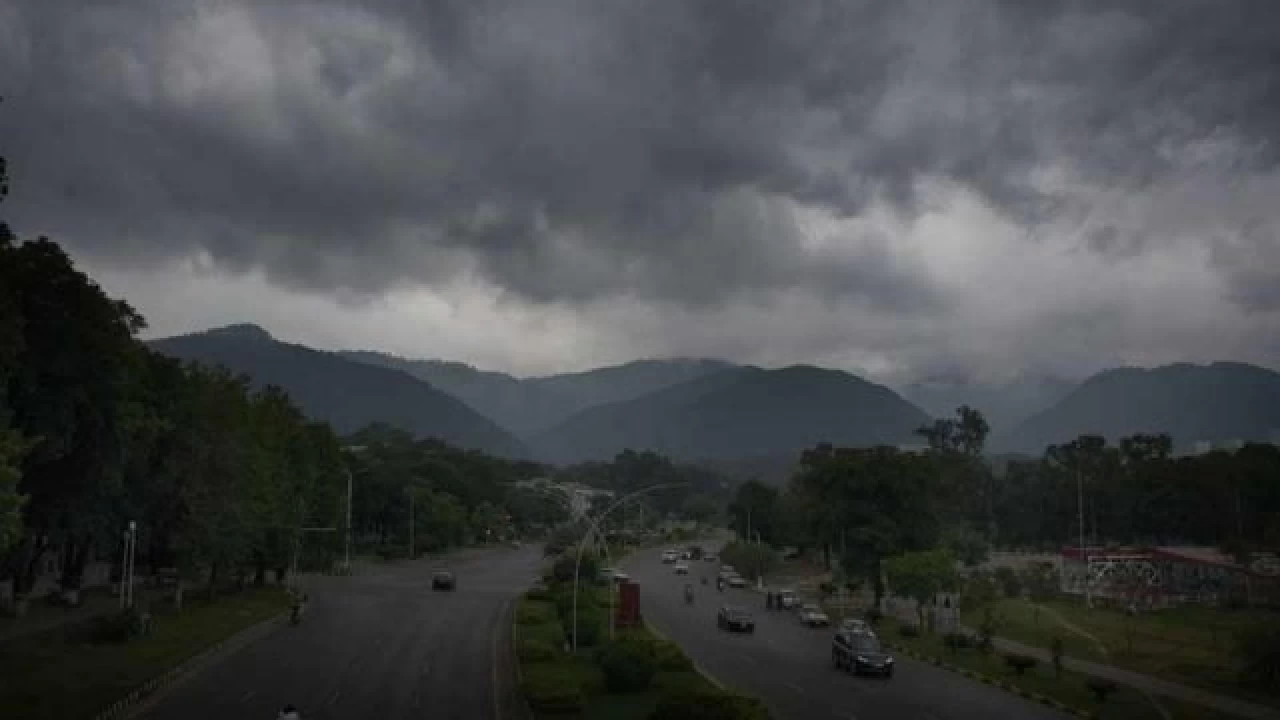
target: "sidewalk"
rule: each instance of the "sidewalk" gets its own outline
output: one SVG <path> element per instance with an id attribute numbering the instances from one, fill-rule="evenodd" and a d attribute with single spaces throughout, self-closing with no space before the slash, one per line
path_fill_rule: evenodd
<path id="1" fill-rule="evenodd" d="M 119 608 L 120 599 L 106 594 L 92 593 L 84 597 L 83 604 L 75 608 L 70 608 L 51 606 L 33 599 L 27 615 L 21 618 L 0 618 L 0 643 L 63 626 L 88 621 L 95 617 L 113 612 Z"/>
<path id="2" fill-rule="evenodd" d="M 1280 719 L 1280 710 L 1202 689 L 1165 680 L 1156 677 L 1112 666 L 1063 656 L 1063 666 L 1069 670 L 1106 679 L 1141 690 L 1155 696 L 1165 696 L 1214 709 L 1221 712 L 1255 720 L 1265 720 Z M 1051 663 L 1052 659 L 1049 652 L 1041 648 L 1026 645 L 1009 639 L 997 637 L 992 640 L 997 650 L 1028 655 L 1036 658 L 1043 663 Z M 964 628 L 966 632 L 973 632 L 968 628 Z"/>

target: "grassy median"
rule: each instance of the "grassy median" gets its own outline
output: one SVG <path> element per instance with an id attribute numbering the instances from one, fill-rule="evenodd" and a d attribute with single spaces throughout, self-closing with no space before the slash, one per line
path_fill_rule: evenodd
<path id="1" fill-rule="evenodd" d="M 146 682 L 240 631 L 288 608 L 288 595 L 279 588 L 261 588 L 223 596 L 213 602 L 189 601 L 182 612 L 156 615 L 150 635 L 127 642 L 95 642 L 90 624 L 58 629 L 20 638 L 0 646 L 0 707 L 4 716 L 26 720 L 82 720 L 90 718 Z"/>

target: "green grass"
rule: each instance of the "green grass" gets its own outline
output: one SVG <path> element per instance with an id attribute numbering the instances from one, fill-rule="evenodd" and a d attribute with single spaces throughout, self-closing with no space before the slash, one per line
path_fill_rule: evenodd
<path id="1" fill-rule="evenodd" d="M 1108 664 L 1257 701 L 1276 704 L 1280 698 L 1259 696 L 1238 685 L 1239 666 L 1233 656 L 1233 644 L 1238 633 L 1260 623 L 1280 621 L 1280 615 L 1263 611 L 1226 610 L 1190 605 L 1131 616 L 1119 610 L 1085 607 L 1079 601 L 1053 600 L 1042 604 L 1100 641 L 1106 652 L 1089 640 L 1061 627 L 1051 614 L 1022 599 L 1004 599 L 996 605 L 1006 621 L 997 634 L 1031 645 L 1048 648 L 1054 635 L 1062 636 L 1066 655 Z M 978 623 L 974 614 L 966 621 L 972 625 Z"/>
<path id="2" fill-rule="evenodd" d="M 898 646 L 904 646 L 922 655 L 938 658 L 949 664 L 969 670 L 997 682 L 1009 683 L 1031 693 L 1047 696 L 1071 707 L 1097 713 L 1097 717 L 1105 719 L 1146 720 L 1159 720 L 1163 717 L 1143 694 L 1122 685 L 1109 696 L 1104 704 L 1097 703 L 1094 694 L 1085 686 L 1086 676 L 1064 670 L 1059 678 L 1050 664 L 1039 664 L 1018 676 L 1006 665 L 1004 656 L 998 652 L 983 654 L 975 649 L 964 649 L 953 652 L 946 648 L 938 635 L 929 634 L 916 638 L 906 638 L 899 635 L 897 622 L 886 621 L 882 624 L 884 640 Z"/>
<path id="3" fill-rule="evenodd" d="M 5 716 L 27 720 L 57 720 L 90 717 L 154 677 L 242 629 L 278 613 L 289 605 L 285 591 L 269 587 L 224 597 L 211 604 L 190 601 L 182 613 L 155 616 L 151 635 L 128 643 L 94 645 L 83 638 L 83 633 L 61 629 L 24 637 L 0 646 L 0 704 Z"/>

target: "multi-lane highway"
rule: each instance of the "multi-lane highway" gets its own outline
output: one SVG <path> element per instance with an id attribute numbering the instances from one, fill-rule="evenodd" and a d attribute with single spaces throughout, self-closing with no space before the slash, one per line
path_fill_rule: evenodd
<path id="1" fill-rule="evenodd" d="M 718 563 L 690 561 L 692 576 L 674 575 L 672 566 L 662 564 L 659 550 L 645 550 L 623 563 L 623 567 L 641 586 L 641 608 L 647 620 L 660 632 L 678 642 L 702 669 L 727 686 L 762 698 L 778 720 L 959 720 L 972 718 L 1058 720 L 1067 716 L 939 668 L 899 657 L 893 679 L 855 677 L 834 670 L 830 664 L 830 630 L 803 628 L 791 613 L 764 610 L 764 596 L 749 590 L 726 589 L 723 594 L 716 592 L 714 580 Z M 716 629 L 715 612 L 722 602 L 750 607 L 758 623 L 754 635 L 729 634 Z M 696 598 L 694 606 L 685 605 L 682 588 L 686 582 L 693 582 Z M 699 574 L 709 577 L 708 585 L 700 585 Z"/>
<path id="2" fill-rule="evenodd" d="M 298 706 L 307 720 L 347 718 L 494 720 L 510 717 L 515 690 L 510 666 L 508 609 L 516 596 L 530 583 L 541 555 L 537 547 L 517 550 L 469 550 L 438 560 L 368 567 L 349 578 L 306 578 L 312 602 L 301 626 L 283 625 L 246 647 L 220 660 L 158 698 L 140 716 L 149 720 L 195 720 L 271 718 L 288 702 Z M 459 584 L 455 593 L 431 592 L 430 575 L 436 565 L 454 570 Z"/>

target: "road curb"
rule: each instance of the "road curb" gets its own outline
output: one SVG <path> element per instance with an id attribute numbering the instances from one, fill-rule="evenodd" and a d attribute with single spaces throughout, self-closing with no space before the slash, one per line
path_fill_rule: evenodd
<path id="1" fill-rule="evenodd" d="M 94 720 L 112 720 L 116 718 L 131 717 L 142 701 L 158 697 L 161 692 L 182 678 L 189 675 L 224 652 L 238 649 L 263 636 L 273 626 L 281 623 L 287 615 L 287 609 L 242 630 L 230 637 L 218 642 L 139 686 L 94 716 Z"/>
<path id="2" fill-rule="evenodd" d="M 694 670 L 701 676 L 719 690 L 726 692 L 731 692 L 723 683 L 709 673 L 698 663 L 689 657 L 690 662 Z M 679 643 L 676 643 L 663 633 L 656 629 L 648 620 L 642 616 L 642 622 L 646 630 L 665 642 L 671 643 L 679 648 Z M 684 652 L 683 647 L 680 652 Z M 688 657 L 688 653 L 684 654 Z"/>
<path id="3" fill-rule="evenodd" d="M 996 677 L 951 664 L 940 658 L 916 652 L 906 646 L 886 642 L 884 645 L 899 654 L 961 675 L 965 677 L 999 689 L 1005 692 L 1052 708 L 1069 715 L 1084 718 L 1095 718 L 1095 713 L 1071 706 L 1039 693 L 1026 690 L 1003 678 Z"/>
<path id="4" fill-rule="evenodd" d="M 518 624 L 518 609 L 521 602 L 527 595 L 527 591 L 518 596 L 511 606 L 510 617 L 511 634 L 510 653 L 515 670 L 516 693 L 519 697 L 515 713 L 519 717 L 515 720 L 530 720 L 535 717 L 524 691 L 522 666 L 519 657 Z"/>

